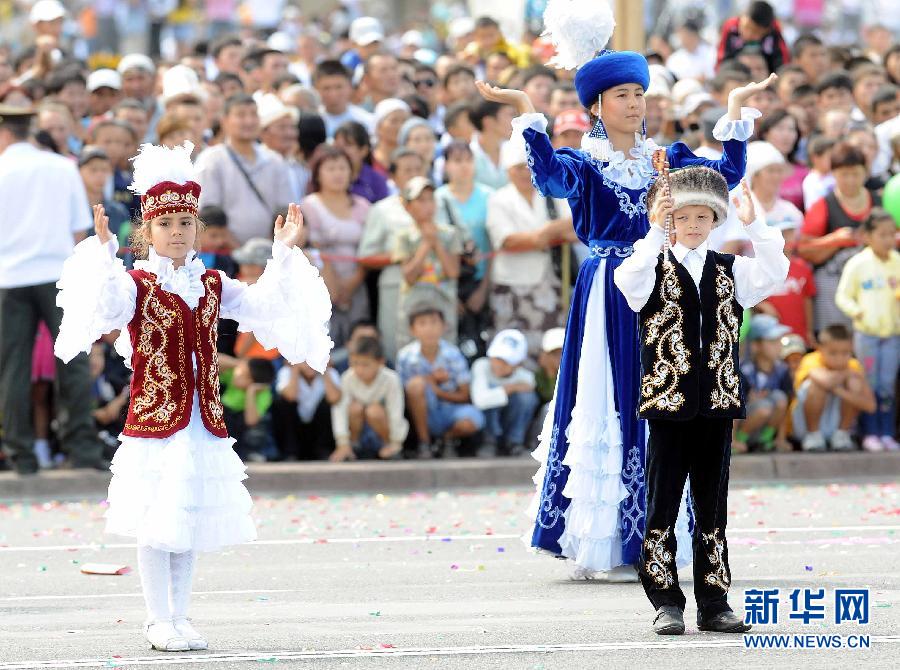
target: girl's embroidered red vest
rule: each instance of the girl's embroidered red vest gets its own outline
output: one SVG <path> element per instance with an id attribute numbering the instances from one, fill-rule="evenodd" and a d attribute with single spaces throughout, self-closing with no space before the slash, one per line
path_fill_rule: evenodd
<path id="1" fill-rule="evenodd" d="M 220 399 L 217 348 L 217 330 L 222 288 L 221 277 L 216 271 L 206 271 L 202 277 L 206 293 L 192 311 L 178 295 L 164 290 L 158 285 L 154 274 L 137 270 L 129 272 L 137 286 L 136 311 L 128 327 L 133 350 L 132 363 L 131 401 L 123 434 L 131 437 L 152 438 L 166 438 L 186 427 L 190 421 L 195 383 L 191 353 L 196 357 L 197 369 L 196 381 L 202 420 L 208 431 L 218 437 L 229 437 L 223 419 L 223 407 Z"/>

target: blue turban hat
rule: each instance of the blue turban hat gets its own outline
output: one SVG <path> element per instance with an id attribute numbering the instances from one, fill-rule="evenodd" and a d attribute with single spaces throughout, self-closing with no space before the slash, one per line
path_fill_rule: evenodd
<path id="1" fill-rule="evenodd" d="M 574 82 L 580 101 L 585 108 L 590 108 L 598 99 L 601 93 L 611 88 L 625 84 L 640 84 L 646 91 L 649 86 L 649 66 L 645 57 L 639 53 L 628 51 L 607 51 L 586 63 L 578 69 Z"/>

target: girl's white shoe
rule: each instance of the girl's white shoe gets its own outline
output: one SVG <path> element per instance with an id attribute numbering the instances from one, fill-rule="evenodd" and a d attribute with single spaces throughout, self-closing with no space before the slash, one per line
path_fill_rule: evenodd
<path id="1" fill-rule="evenodd" d="M 175 627 L 171 620 L 159 620 L 146 623 L 144 629 L 145 635 L 152 648 L 161 651 L 188 651 L 190 648 L 188 641 Z"/>
<path id="2" fill-rule="evenodd" d="M 173 619 L 175 629 L 181 636 L 187 640 L 190 650 L 204 650 L 208 649 L 208 642 L 192 625 L 187 617 L 180 617 Z"/>
<path id="3" fill-rule="evenodd" d="M 622 565 L 616 567 L 606 573 L 608 583 L 634 583 L 639 582 L 639 577 L 637 571 L 633 565 Z"/>

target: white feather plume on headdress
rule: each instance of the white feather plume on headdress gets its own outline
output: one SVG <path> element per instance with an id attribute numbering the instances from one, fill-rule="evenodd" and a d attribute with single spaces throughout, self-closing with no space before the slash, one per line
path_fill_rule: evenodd
<path id="1" fill-rule="evenodd" d="M 605 48 L 611 37 L 616 24 L 608 0 L 549 0 L 544 13 L 545 30 L 543 35 L 548 37 L 556 50 L 556 55 L 548 62 L 551 66 L 569 70 L 579 68 L 594 57 L 597 52 Z"/>
<path id="2" fill-rule="evenodd" d="M 144 195 L 149 190 L 161 182 L 169 181 L 182 185 L 189 181 L 195 181 L 195 172 L 191 157 L 194 146 L 190 141 L 185 141 L 183 145 L 171 149 L 163 146 L 159 146 L 148 143 L 142 144 L 137 155 L 131 159 L 133 166 L 133 177 L 132 184 L 127 188 L 138 195 Z"/>

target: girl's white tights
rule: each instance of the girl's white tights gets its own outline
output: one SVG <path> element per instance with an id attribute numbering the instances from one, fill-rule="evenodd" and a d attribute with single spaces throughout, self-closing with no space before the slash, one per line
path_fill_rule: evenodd
<path id="1" fill-rule="evenodd" d="M 187 616 L 190 599 L 196 554 L 192 551 L 180 553 L 169 552 L 146 546 L 138 546 L 138 564 L 141 582 L 149 619 L 153 621 L 164 621 Z"/>

